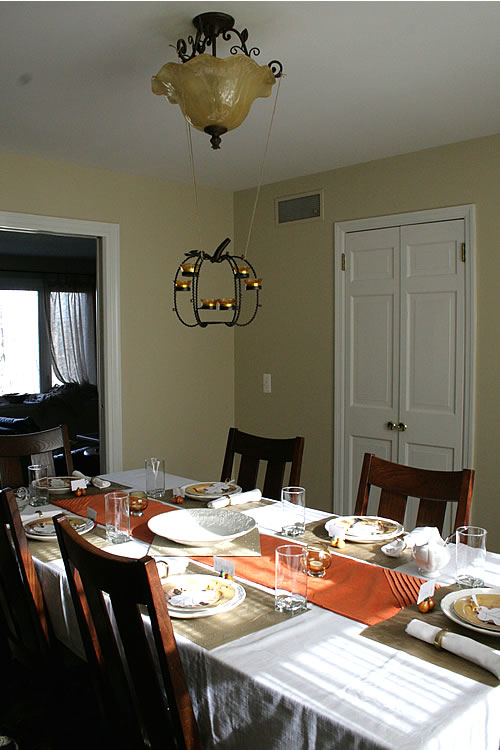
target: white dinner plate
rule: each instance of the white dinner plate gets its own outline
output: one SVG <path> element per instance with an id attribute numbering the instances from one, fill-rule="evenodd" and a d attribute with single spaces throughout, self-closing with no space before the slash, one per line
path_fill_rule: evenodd
<path id="1" fill-rule="evenodd" d="M 242 513 L 225 509 L 200 508 L 171 511 L 157 515 L 148 520 L 148 526 L 153 533 L 171 540 L 183 545 L 192 546 L 199 546 L 233 540 L 250 532 L 256 525 L 256 520 Z"/>
<path id="2" fill-rule="evenodd" d="M 204 501 L 218 498 L 222 496 L 229 495 L 238 494 L 242 492 L 242 488 L 233 483 L 226 483 L 227 490 L 219 491 L 214 492 L 213 488 L 219 486 L 224 483 L 218 482 L 206 482 L 204 483 L 194 483 L 186 485 L 181 488 L 184 492 L 185 497 L 196 500 Z"/>
<path id="3" fill-rule="evenodd" d="M 64 494 L 71 491 L 71 481 L 76 481 L 79 477 L 69 476 L 59 476 L 55 477 L 44 477 L 34 481 L 34 486 L 48 489 L 49 494 Z"/>
<path id="4" fill-rule="evenodd" d="M 25 533 L 28 538 L 39 541 L 55 541 L 57 538 L 54 525 L 53 516 L 47 515 L 43 515 L 24 523 Z M 75 516 L 66 516 L 66 519 L 75 530 L 80 534 L 84 534 L 94 528 L 95 524 L 93 520 Z"/>
<path id="5" fill-rule="evenodd" d="M 475 625 L 458 616 L 454 609 L 454 602 L 459 599 L 469 596 L 473 593 L 477 595 L 486 594 L 491 594 L 500 595 L 500 589 L 496 588 L 473 588 L 471 589 L 463 589 L 449 593 L 441 600 L 441 609 L 448 618 L 457 624 L 474 631 L 493 636 L 500 637 L 500 632 L 489 628 Z"/>
<path id="6" fill-rule="evenodd" d="M 169 611 L 171 617 L 184 618 L 206 617 L 225 612 L 237 606 L 245 599 L 246 593 L 244 588 L 239 583 L 219 577 L 203 574 L 187 574 L 170 576 L 161 583 L 167 595 L 167 603 Z"/>
<path id="7" fill-rule="evenodd" d="M 345 537 L 347 541 L 362 543 L 375 543 L 390 540 L 402 533 L 404 529 L 402 525 L 392 520 L 376 516 L 342 516 L 326 522 L 345 527 Z"/>

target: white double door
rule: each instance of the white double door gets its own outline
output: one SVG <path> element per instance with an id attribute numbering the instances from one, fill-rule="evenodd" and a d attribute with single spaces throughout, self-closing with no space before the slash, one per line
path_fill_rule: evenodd
<path id="1" fill-rule="evenodd" d="M 346 232 L 343 239 L 345 261 L 343 300 L 344 351 L 343 376 L 343 462 L 344 512 L 351 512 L 355 500 L 364 452 L 371 452 L 382 458 L 417 467 L 444 470 L 463 469 L 464 407 L 464 382 L 466 345 L 465 264 L 463 257 L 465 234 L 464 219 L 458 219 Z"/>

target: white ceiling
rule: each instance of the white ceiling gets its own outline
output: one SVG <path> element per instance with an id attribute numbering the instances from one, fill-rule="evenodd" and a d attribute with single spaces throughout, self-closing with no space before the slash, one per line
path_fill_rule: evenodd
<path id="1" fill-rule="evenodd" d="M 204 2 L 0 2 L 0 151 L 32 155 L 55 160 L 183 181 L 191 180 L 184 123 L 178 107 L 151 93 L 150 79 L 165 62 L 176 61 L 176 52 L 169 45 L 193 33 L 192 18 L 199 13 L 217 9 L 234 15 L 236 29 L 249 28 L 249 45 L 261 48 L 260 64 L 276 58 L 283 62 L 286 75 L 282 82 L 264 175 L 265 183 L 500 132 L 500 2 Z M 258 185 L 274 94 L 270 99 L 257 99 L 244 125 L 223 137 L 221 151 L 212 151 L 207 135 L 193 131 L 197 182 L 235 190 Z"/>

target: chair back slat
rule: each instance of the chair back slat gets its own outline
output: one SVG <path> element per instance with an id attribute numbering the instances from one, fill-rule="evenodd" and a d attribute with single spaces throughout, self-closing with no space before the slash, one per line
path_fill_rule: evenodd
<path id="1" fill-rule="evenodd" d="M 54 463 L 54 451 L 62 451 L 65 459 L 66 469 L 66 474 L 70 476 L 73 472 L 73 462 L 67 426 L 61 425 L 57 427 L 38 432 L 19 435 L 0 435 L 0 481 L 2 487 L 18 487 L 27 484 L 27 466 L 31 464 L 42 464 L 48 467 L 48 475 L 53 477 L 56 473 Z"/>
<path id="2" fill-rule="evenodd" d="M 264 479 L 263 495 L 268 498 L 280 500 L 281 489 L 285 484 L 298 485 L 300 480 L 304 443 L 304 437 L 299 437 L 282 439 L 262 437 L 243 432 L 233 427 L 229 431 L 221 477 L 221 482 L 232 476 L 235 454 L 240 456 L 240 464 L 236 481 L 239 486 L 245 491 L 253 489 L 257 486 L 258 474 L 261 462 L 267 462 Z M 288 483 L 284 480 L 287 464 L 291 464 Z"/>
<path id="3" fill-rule="evenodd" d="M 355 509 L 355 515 L 367 515 L 369 495 L 372 486 L 380 488 L 381 492 L 378 511 L 379 515 L 403 523 L 408 499 L 417 498 L 419 503 L 416 526 L 436 526 L 442 534 L 447 503 L 452 502 L 457 504 L 453 529 L 469 523 L 474 477 L 474 470 L 464 469 L 460 471 L 437 471 L 406 466 L 381 459 L 370 453 L 366 453 L 363 461 Z"/>
<path id="4" fill-rule="evenodd" d="M 100 694 L 103 716 L 116 716 L 116 726 L 122 728 L 118 746 L 125 748 L 173 748 L 180 750 L 201 750 L 201 742 L 171 624 L 155 561 L 147 556 L 139 560 L 115 556 L 96 548 L 73 530 L 61 514 L 56 517 L 55 525 L 88 662 L 93 670 L 96 687 Z M 150 632 L 144 622 L 143 615 L 149 614 Z"/>
<path id="5" fill-rule="evenodd" d="M 36 658 L 41 665 L 51 664 L 50 655 L 51 637 L 45 603 L 14 494 L 10 489 L 0 490 L 0 615 L 3 621 L 3 629 L 8 639 L 11 652 L 17 659 L 28 665 Z"/>

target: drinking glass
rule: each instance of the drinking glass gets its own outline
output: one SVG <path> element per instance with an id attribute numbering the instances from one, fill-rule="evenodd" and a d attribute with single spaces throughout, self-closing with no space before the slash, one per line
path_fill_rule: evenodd
<path id="1" fill-rule="evenodd" d="M 282 489 L 281 494 L 281 504 L 283 513 L 284 521 L 281 533 L 286 536 L 295 537 L 305 534 L 305 489 L 301 487 L 294 487 L 290 486 Z"/>
<path id="2" fill-rule="evenodd" d="M 470 588 L 484 586 L 484 567 L 486 556 L 486 540 L 487 532 L 484 528 L 473 526 L 463 526 L 456 529 L 456 583 L 460 586 Z"/>
<path id="3" fill-rule="evenodd" d="M 47 466 L 38 464 L 29 466 L 28 467 L 29 504 L 34 507 L 45 505 L 49 503 L 49 498 L 47 476 Z"/>
<path id="4" fill-rule="evenodd" d="M 301 545 L 283 545 L 276 548 L 275 553 L 275 607 L 276 611 L 293 614 L 301 612 L 307 609 L 307 548 Z"/>
<path id="5" fill-rule="evenodd" d="M 134 490 L 129 493 L 129 504 L 130 514 L 134 516 L 142 516 L 144 511 L 148 505 L 148 500 L 147 496 L 145 492 L 140 490 Z"/>
<path id="6" fill-rule="evenodd" d="M 332 556 L 327 546 L 319 543 L 317 544 L 311 544 L 307 546 L 307 574 L 312 577 L 324 577 L 332 561 Z"/>
<path id="7" fill-rule="evenodd" d="M 129 498 L 128 493 L 121 491 L 116 491 L 105 494 L 105 513 L 106 535 L 107 540 L 115 544 L 123 543 L 130 539 L 130 527 Z"/>
<path id="8" fill-rule="evenodd" d="M 145 459 L 146 483 L 146 492 L 149 497 L 159 499 L 163 498 L 165 490 L 165 460 L 155 457 Z"/>

